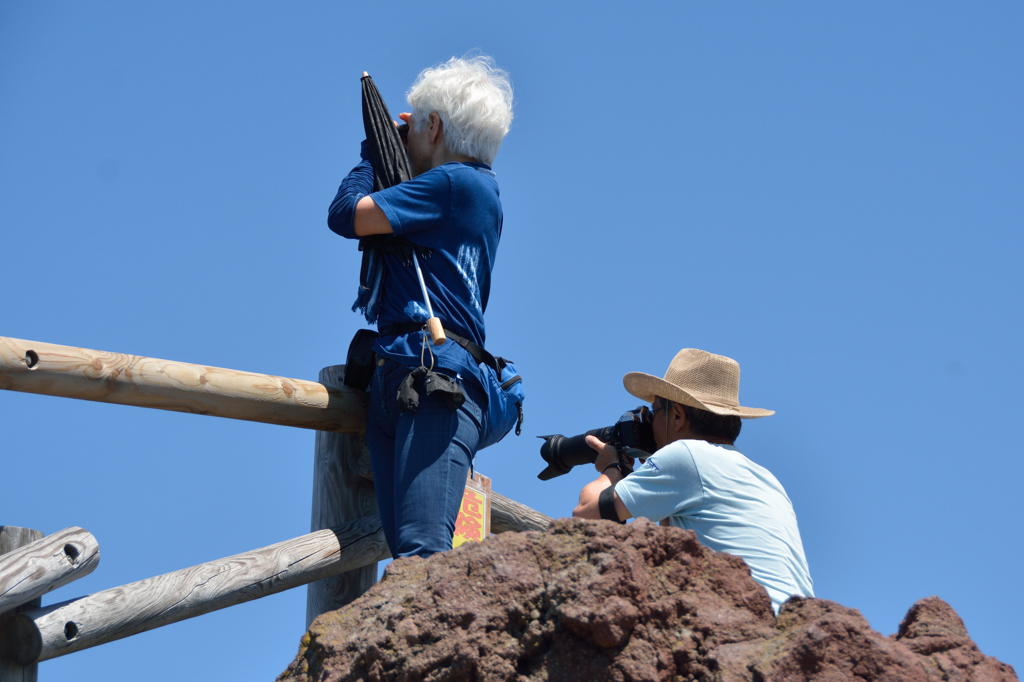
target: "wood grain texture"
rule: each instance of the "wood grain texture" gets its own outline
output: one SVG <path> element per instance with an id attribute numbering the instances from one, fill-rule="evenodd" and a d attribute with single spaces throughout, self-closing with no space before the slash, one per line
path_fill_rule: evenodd
<path id="1" fill-rule="evenodd" d="M 43 532 L 37 530 L 12 526 L 0 526 L 0 557 L 43 538 Z M 37 664 L 21 665 L 8 660 L 3 656 L 4 642 L 0 637 L 0 682 L 38 682 L 38 668 Z M 41 599 L 37 598 L 6 613 L 0 614 L 0 631 L 1 633 L 7 620 L 22 611 L 39 608 Z"/>
<path id="2" fill-rule="evenodd" d="M 0 614 L 34 600 L 46 593 L 93 572 L 99 563 L 100 555 L 98 543 L 91 533 L 78 527 L 71 527 L 45 537 L 20 548 L 0 556 Z"/>
<path id="3" fill-rule="evenodd" d="M 317 431 L 315 445 L 311 521 L 311 531 L 338 526 L 348 522 L 378 513 L 373 482 L 364 476 L 369 472 L 369 453 L 363 436 L 322 431 Z M 377 561 L 312 583 L 307 588 L 306 629 L 319 614 L 340 608 L 352 602 L 372 586 L 377 581 Z M 330 388 L 343 386 L 345 366 L 333 366 L 322 369 L 319 376 L 320 383 Z"/>
<path id="4" fill-rule="evenodd" d="M 491 492 L 491 532 L 496 533 L 508 532 L 539 531 L 546 530 L 553 520 L 549 517 L 498 493 Z"/>
<path id="5" fill-rule="evenodd" d="M 38 540 L 44 537 L 43 533 L 38 530 L 14 526 L 0 526 L 0 555 L 6 554 Z"/>
<path id="6" fill-rule="evenodd" d="M 0 336 L 0 389 L 198 414 L 336 432 L 361 433 L 365 430 L 366 409 L 355 392 L 345 387 L 327 387 L 315 382 L 124 354 L 111 353 Z"/>
<path id="7" fill-rule="evenodd" d="M 39 662 L 272 594 L 390 557 L 378 516 L 374 515 L 336 528 L 324 530 L 263 548 L 96 593 L 88 596 L 11 616 L 0 633 L 4 653 L 22 665 Z"/>

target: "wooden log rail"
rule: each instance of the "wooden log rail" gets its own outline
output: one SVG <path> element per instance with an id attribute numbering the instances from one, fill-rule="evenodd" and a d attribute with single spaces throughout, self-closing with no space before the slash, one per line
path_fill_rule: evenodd
<path id="1" fill-rule="evenodd" d="M 88 596 L 16 615 L 9 619 L 0 635 L 0 656 L 21 665 L 36 663 L 292 588 L 388 556 L 388 549 L 378 517 L 369 517 L 334 529 L 324 530 L 263 548 L 92 594 Z"/>
<path id="2" fill-rule="evenodd" d="M 350 571 L 390 557 L 378 516 L 373 515 L 271 546 L 170 573 L 43 608 L 34 608 L 0 617 L 0 661 L 31 667 L 36 663 Z M 215 416 L 347 434 L 361 434 L 365 429 L 366 408 L 356 393 L 346 387 L 192 364 L 0 337 L 0 389 Z M 545 530 L 552 519 L 501 495 L 492 492 L 492 532 Z"/>
<path id="3" fill-rule="evenodd" d="M 335 528 L 323 530 L 260 549 L 129 584 L 58 604 L 13 615 L 0 631 L 0 658 L 22 665 L 29 665 L 282 591 L 390 558 L 379 517 L 374 515 Z M 492 516 L 492 531 L 497 532 L 546 529 L 551 519 L 517 503 L 507 504 L 504 496 L 494 495 L 491 509 L 501 509 L 500 513 Z"/>
<path id="4" fill-rule="evenodd" d="M 542 531 L 548 528 L 552 520 L 551 518 L 509 498 L 492 491 L 491 506 L 491 533 L 535 531 Z"/>
<path id="5" fill-rule="evenodd" d="M 354 392 L 346 388 L 328 387 L 316 382 L 137 356 L 105 352 L 0 336 L 0 389 L 199 414 L 342 433 L 362 433 L 365 429 L 366 409 Z"/>
<path id="6" fill-rule="evenodd" d="M 0 556 L 0 614 L 32 601 L 40 596 L 93 572 L 99 563 L 100 556 L 98 543 L 92 534 L 78 527 L 71 527 L 45 537 L 4 555 Z"/>

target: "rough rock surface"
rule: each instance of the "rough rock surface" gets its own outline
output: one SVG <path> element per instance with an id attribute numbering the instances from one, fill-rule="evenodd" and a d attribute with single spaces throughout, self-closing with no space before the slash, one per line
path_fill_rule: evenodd
<path id="1" fill-rule="evenodd" d="M 558 520 L 545 533 L 508 533 L 425 560 L 414 558 L 392 562 L 384 580 L 351 605 L 318 618 L 303 638 L 298 656 L 278 679 L 299 682 L 357 680 L 514 680 L 518 682 L 546 680 L 749 680 L 755 682 L 791 681 L 888 680 L 904 682 L 1017 680 L 1013 668 L 981 653 L 970 639 L 959 617 L 946 603 L 933 596 L 914 605 L 892 638 L 874 632 L 858 611 L 821 599 L 790 599 L 775 618 L 767 594 L 751 577 L 743 560 L 705 548 L 691 531 L 659 527 L 641 519 L 627 526 L 601 521 Z"/>

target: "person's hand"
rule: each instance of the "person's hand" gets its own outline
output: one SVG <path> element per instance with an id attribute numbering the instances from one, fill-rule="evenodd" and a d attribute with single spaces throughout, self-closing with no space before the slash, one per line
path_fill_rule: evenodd
<path id="1" fill-rule="evenodd" d="M 404 112 L 398 115 L 400 119 L 403 123 L 401 125 L 396 121 L 394 122 L 398 130 L 403 145 L 408 146 L 408 140 L 407 136 L 410 125 L 409 122 L 411 118 L 411 114 L 407 112 Z"/>
<path id="2" fill-rule="evenodd" d="M 588 446 L 595 450 L 598 454 L 595 464 L 598 473 L 603 473 L 612 464 L 620 462 L 620 455 L 615 447 L 593 436 L 589 435 L 585 438 Z M 631 458 L 626 458 L 632 465 Z"/>

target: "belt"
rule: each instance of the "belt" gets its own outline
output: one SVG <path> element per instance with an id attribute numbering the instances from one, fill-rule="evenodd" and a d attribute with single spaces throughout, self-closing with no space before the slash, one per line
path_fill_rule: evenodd
<path id="1" fill-rule="evenodd" d="M 500 377 L 505 365 L 505 360 L 495 357 L 478 344 L 455 333 L 443 326 L 446 337 L 462 347 L 471 355 L 478 364 L 485 364 L 493 368 Z M 382 336 L 398 336 L 426 330 L 425 323 L 408 322 L 392 324 L 377 329 Z"/>

